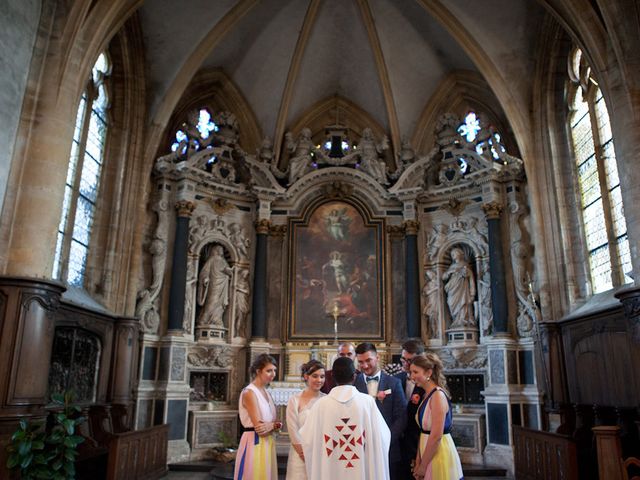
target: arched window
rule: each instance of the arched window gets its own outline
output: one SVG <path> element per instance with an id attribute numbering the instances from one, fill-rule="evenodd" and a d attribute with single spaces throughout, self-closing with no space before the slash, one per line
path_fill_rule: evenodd
<path id="1" fill-rule="evenodd" d="M 587 250 L 592 292 L 597 293 L 633 281 L 625 274 L 631 271 L 631 261 L 613 138 L 607 106 L 601 91 L 580 49 L 575 48 L 569 59 L 569 83 L 568 92 L 570 137 L 576 166 L 581 206 L 581 211 Z"/>
<path id="2" fill-rule="evenodd" d="M 95 214 L 98 191 L 107 135 L 109 98 L 106 82 L 112 68 L 106 54 L 102 53 L 96 61 L 86 88 L 82 95 L 78 108 L 67 174 L 62 213 L 59 225 L 54 262 L 53 273 L 54 278 L 63 280 L 70 285 L 81 287 L 83 284 L 92 226 Z"/>

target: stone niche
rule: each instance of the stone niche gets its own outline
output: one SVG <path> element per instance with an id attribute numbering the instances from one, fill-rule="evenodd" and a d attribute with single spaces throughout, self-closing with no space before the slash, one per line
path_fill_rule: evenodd
<path id="1" fill-rule="evenodd" d="M 212 371 L 190 371 L 190 402 L 227 402 L 229 397 L 229 376 L 228 372 Z"/>

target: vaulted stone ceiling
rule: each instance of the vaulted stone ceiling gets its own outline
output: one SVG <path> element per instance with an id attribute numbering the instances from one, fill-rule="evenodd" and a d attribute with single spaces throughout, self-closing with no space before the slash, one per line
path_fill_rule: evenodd
<path id="1" fill-rule="evenodd" d="M 144 38 L 148 101 L 151 117 L 169 114 L 192 77 L 203 69 L 220 69 L 233 81 L 252 109 L 263 135 L 279 139 L 290 125 L 315 104 L 335 95 L 348 99 L 370 114 L 396 142 L 401 135 L 412 136 L 422 113 L 439 86 L 453 72 L 484 77 L 510 122 L 521 130 L 527 127 L 536 41 L 544 11 L 534 0 L 218 0 L 147 0 L 139 10 Z"/>

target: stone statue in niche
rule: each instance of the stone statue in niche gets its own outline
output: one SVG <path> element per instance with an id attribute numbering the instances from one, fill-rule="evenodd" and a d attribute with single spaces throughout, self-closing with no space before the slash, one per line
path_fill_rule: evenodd
<path id="1" fill-rule="evenodd" d="M 476 284 L 473 271 L 470 265 L 466 259 L 464 251 L 460 248 L 454 247 L 451 252 L 452 263 L 443 275 L 444 287 L 446 293 L 447 301 L 452 321 L 451 328 L 470 327 L 475 327 L 474 303 L 476 295 Z"/>
<path id="2" fill-rule="evenodd" d="M 223 316 L 229 302 L 229 287 L 230 281 L 233 271 L 224 257 L 224 248 L 220 245 L 214 245 L 209 256 L 204 265 L 198 277 L 197 300 L 198 304 L 202 307 L 197 323 L 200 326 L 215 326 L 220 327 L 224 326 L 223 321 Z"/>
<path id="3" fill-rule="evenodd" d="M 427 270 L 425 273 L 425 284 L 422 291 L 424 305 L 423 310 L 423 317 L 428 329 L 427 334 L 429 339 L 434 339 L 440 337 L 440 331 L 438 321 L 438 308 L 440 287 L 437 280 L 435 271 L 431 271 Z"/>
<path id="4" fill-rule="evenodd" d="M 388 139 L 385 135 L 380 144 L 376 144 L 371 128 L 365 128 L 362 133 L 362 136 L 358 145 L 358 149 L 360 153 L 360 169 L 373 177 L 377 182 L 385 185 L 389 183 L 387 177 L 387 167 L 385 162 L 379 158 L 379 155 L 389 148 L 389 143 Z"/>
<path id="5" fill-rule="evenodd" d="M 249 277 L 249 269 L 239 269 L 236 282 L 236 291 L 235 300 L 236 304 L 234 324 L 236 337 L 246 338 L 246 319 L 250 304 L 249 303 L 250 292 Z"/>
<path id="6" fill-rule="evenodd" d="M 301 131 L 297 141 L 293 140 L 291 132 L 285 133 L 286 148 L 293 154 L 289 162 L 289 183 L 290 185 L 302 177 L 313 169 L 312 162 L 312 153 L 314 149 L 314 145 L 311 136 L 311 130 L 305 127 Z"/>

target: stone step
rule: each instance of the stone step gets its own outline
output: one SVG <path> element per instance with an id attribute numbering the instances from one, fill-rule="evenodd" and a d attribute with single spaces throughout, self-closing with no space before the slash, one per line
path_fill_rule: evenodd
<path id="1" fill-rule="evenodd" d="M 234 462 L 224 464 L 210 460 L 197 461 L 171 464 L 168 466 L 170 471 L 181 472 L 209 472 L 209 478 L 212 480 L 228 480 L 233 479 L 234 467 Z M 491 480 L 500 479 L 507 480 L 506 476 L 507 472 L 504 468 L 481 465 L 463 465 L 463 470 L 466 480 Z M 287 456 L 278 456 L 278 470 L 279 474 L 283 479 L 286 472 L 287 460 Z"/>

